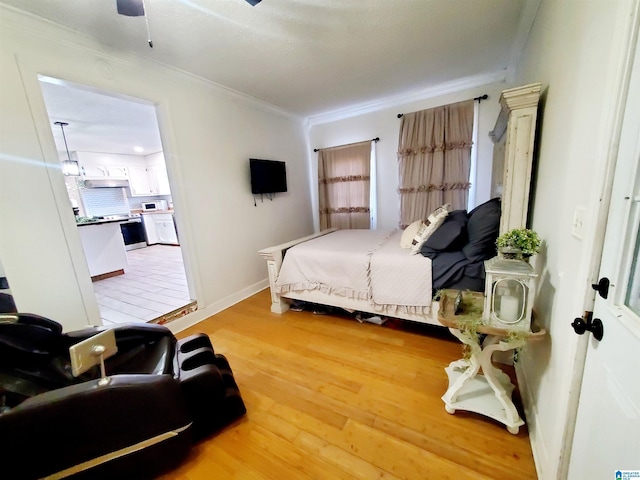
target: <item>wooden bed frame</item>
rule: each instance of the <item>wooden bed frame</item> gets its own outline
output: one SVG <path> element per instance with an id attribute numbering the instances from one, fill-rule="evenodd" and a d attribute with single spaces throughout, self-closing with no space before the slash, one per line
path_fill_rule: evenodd
<path id="1" fill-rule="evenodd" d="M 521 228 L 527 226 L 527 219 L 537 115 L 541 84 L 537 83 L 503 91 L 500 98 L 501 110 L 493 131 L 489 135 L 494 143 L 493 168 L 491 197 L 502 196 L 502 205 L 500 234 L 515 228 Z M 281 296 L 276 289 L 276 283 L 286 251 L 293 246 L 333 232 L 338 229 L 332 228 L 288 242 L 260 250 L 259 254 L 267 261 L 271 299 L 271 312 L 281 314 L 288 310 L 290 300 L 299 300 L 324 305 L 342 308 L 348 311 L 357 311 L 434 325 L 443 326 L 438 319 L 439 303 L 433 302 L 429 315 L 410 314 L 393 309 L 393 313 L 385 313 L 385 309 L 375 309 L 368 301 L 355 299 L 324 293 L 318 290 L 291 292 Z"/>

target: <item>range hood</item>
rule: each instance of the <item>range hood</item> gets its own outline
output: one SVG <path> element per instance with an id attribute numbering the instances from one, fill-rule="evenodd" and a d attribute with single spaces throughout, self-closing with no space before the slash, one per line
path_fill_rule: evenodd
<path id="1" fill-rule="evenodd" d="M 84 183 L 85 188 L 108 188 L 129 187 L 129 181 L 125 179 L 94 179 L 90 180 L 85 180 Z"/>

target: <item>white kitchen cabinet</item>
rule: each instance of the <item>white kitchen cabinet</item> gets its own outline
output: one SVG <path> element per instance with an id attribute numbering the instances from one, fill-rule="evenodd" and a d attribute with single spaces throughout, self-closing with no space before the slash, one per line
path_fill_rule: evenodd
<path id="1" fill-rule="evenodd" d="M 121 166 L 88 165 L 82 165 L 81 168 L 82 175 L 84 179 L 106 179 L 121 180 L 129 178 L 127 167 Z"/>
<path id="2" fill-rule="evenodd" d="M 131 192 L 133 196 L 164 195 L 171 195 L 166 167 L 163 165 L 156 165 L 151 167 L 143 167 L 137 166 L 133 167 L 129 167 L 129 176 Z"/>
<path id="3" fill-rule="evenodd" d="M 177 234 L 172 213 L 145 213 L 143 216 L 148 245 L 160 243 L 161 244 L 179 245 Z"/>
<path id="4" fill-rule="evenodd" d="M 177 245 L 178 241 L 177 234 L 172 214 L 155 214 L 155 223 L 156 229 L 158 236 L 159 243 L 164 244 L 170 244 Z"/>
<path id="5" fill-rule="evenodd" d="M 171 194 L 166 166 L 164 165 L 157 165 L 150 168 L 150 172 L 152 179 L 151 183 L 156 189 L 156 193 L 160 195 L 169 195 Z"/>
<path id="6" fill-rule="evenodd" d="M 107 167 L 108 173 L 109 178 L 116 179 L 128 179 L 128 171 L 127 167 L 123 166 L 109 166 L 111 167 Z"/>
<path id="7" fill-rule="evenodd" d="M 130 187 L 132 196 L 147 196 L 153 194 L 149 176 L 147 167 L 142 166 L 128 166 Z"/>
<path id="8" fill-rule="evenodd" d="M 143 214 L 142 217 L 145 231 L 146 239 L 148 245 L 158 244 L 159 240 L 155 222 L 152 214 Z"/>
<path id="9" fill-rule="evenodd" d="M 81 168 L 82 176 L 87 179 L 96 178 L 106 178 L 108 172 L 106 166 L 82 166 Z"/>

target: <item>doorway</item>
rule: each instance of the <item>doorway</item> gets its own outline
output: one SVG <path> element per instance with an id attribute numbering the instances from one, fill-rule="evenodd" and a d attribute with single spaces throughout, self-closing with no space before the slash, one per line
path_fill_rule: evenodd
<path id="1" fill-rule="evenodd" d="M 121 323 L 166 323 L 196 309 L 193 291 L 188 283 L 175 217 L 180 213 L 174 210 L 171 188 L 161 141 L 155 106 L 146 101 L 99 90 L 49 77 L 38 76 L 60 161 L 70 163 L 75 174 L 65 175 L 65 184 L 74 214 L 103 324 L 109 326 Z"/>

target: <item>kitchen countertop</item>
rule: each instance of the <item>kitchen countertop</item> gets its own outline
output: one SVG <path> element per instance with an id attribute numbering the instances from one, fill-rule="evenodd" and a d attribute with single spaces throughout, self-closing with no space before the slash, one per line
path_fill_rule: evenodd
<path id="1" fill-rule="evenodd" d="M 126 221 L 127 220 L 91 220 L 93 221 L 79 222 L 77 224 L 78 227 L 82 226 L 93 225 L 97 225 L 109 223 L 114 223 Z"/>
<path id="2" fill-rule="evenodd" d="M 145 211 L 137 210 L 132 210 L 130 216 L 121 215 L 107 216 L 107 218 L 95 218 L 89 219 L 89 217 L 80 217 L 84 221 L 79 221 L 76 219 L 77 226 L 96 225 L 110 223 L 120 223 L 134 221 L 143 215 L 158 214 L 174 214 L 174 209 L 168 209 L 166 210 Z"/>
<path id="3" fill-rule="evenodd" d="M 78 222 L 76 219 L 76 223 L 78 227 L 82 226 L 91 225 L 97 225 L 111 223 L 120 223 L 129 222 L 138 218 L 140 218 L 139 217 L 132 217 L 110 218 L 98 219 L 94 219 L 82 221 Z"/>
<path id="4" fill-rule="evenodd" d="M 173 214 L 175 210 L 171 209 L 166 209 L 168 210 L 163 210 L 145 211 L 141 211 L 140 213 L 141 215 L 156 214 Z"/>

